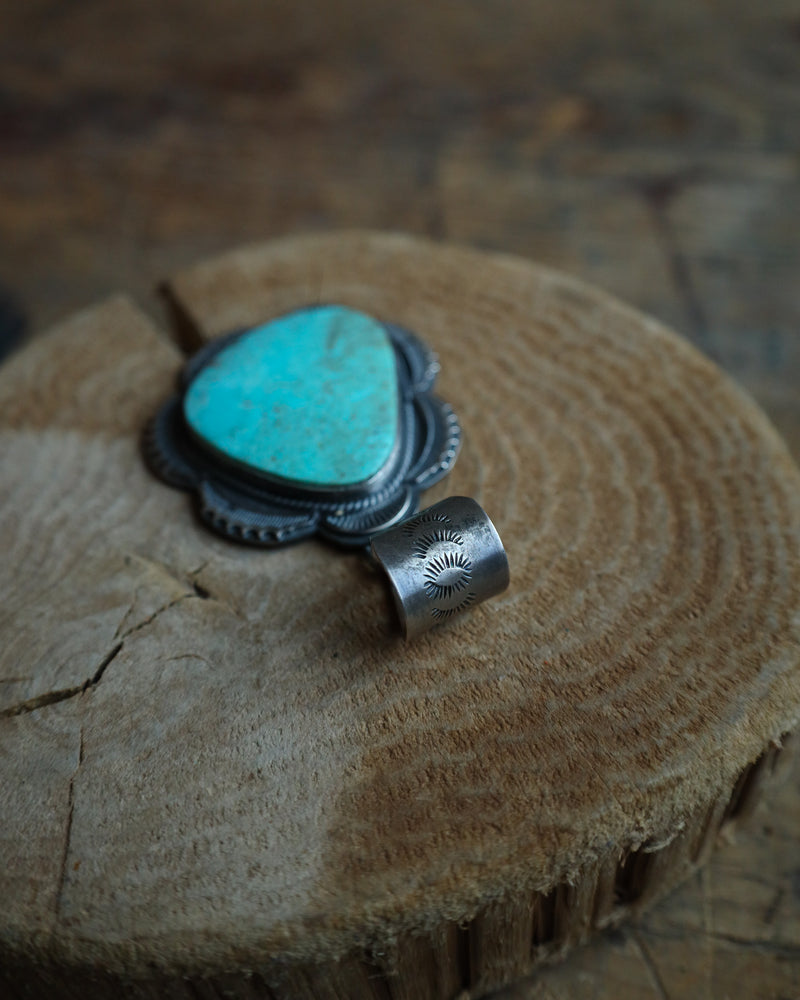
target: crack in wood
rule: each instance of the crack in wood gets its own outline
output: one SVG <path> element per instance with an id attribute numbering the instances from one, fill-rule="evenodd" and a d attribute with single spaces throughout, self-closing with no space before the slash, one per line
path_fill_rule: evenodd
<path id="1" fill-rule="evenodd" d="M 192 581 L 192 585 L 195 595 L 199 598 L 204 600 L 213 599 L 211 592 L 205 587 L 193 579 Z"/>
<path id="2" fill-rule="evenodd" d="M 71 840 L 74 810 L 74 784 L 84 760 L 84 730 L 82 725 L 80 730 L 78 762 L 69 782 L 67 816 L 62 854 L 61 859 L 58 884 L 55 901 L 55 913 L 57 921 L 61 913 L 64 887 L 66 878 L 67 864 Z"/>
<path id="3" fill-rule="evenodd" d="M 705 867 L 700 872 L 701 901 L 703 917 L 704 932 L 704 966 L 706 993 L 709 998 L 714 996 L 714 946 L 713 942 L 716 935 L 714 925 L 713 902 L 713 895 L 711 889 L 709 868 Z"/>
<path id="4" fill-rule="evenodd" d="M 193 591 L 192 593 L 185 593 L 163 605 L 157 609 L 145 619 L 121 634 L 121 639 L 123 640 L 154 622 L 160 615 L 185 600 L 202 596 Z"/>
<path id="5" fill-rule="evenodd" d="M 123 642 L 119 642 L 107 653 L 91 676 L 81 684 L 45 693 L 8 707 L 0 711 L 0 718 L 6 718 L 28 713 L 49 705 L 57 703 L 82 694 L 98 684 L 109 665 L 116 657 L 123 648 Z"/>
<path id="6" fill-rule="evenodd" d="M 683 306 L 694 341 L 707 355 L 718 361 L 718 355 L 713 346 L 705 306 L 695 284 L 687 257 L 681 246 L 669 213 L 670 206 L 685 188 L 702 179 L 702 172 L 691 170 L 676 175 L 651 178 L 639 178 L 634 180 L 634 186 L 641 194 L 650 212 L 655 232 L 666 260 L 669 274 Z"/>
<path id="7" fill-rule="evenodd" d="M 715 931 L 706 935 L 713 940 L 733 945 L 737 948 L 779 956 L 796 962 L 800 958 L 800 945 L 790 942 L 785 942 L 749 939 L 741 936 L 719 931 Z"/>
<path id="8" fill-rule="evenodd" d="M 784 899 L 786 890 L 784 886 L 779 886 L 764 914 L 762 919 L 765 924 L 769 925 L 773 923 L 780 907 Z"/>
<path id="9" fill-rule="evenodd" d="M 98 684 L 110 664 L 122 650 L 125 639 L 151 624 L 162 614 L 183 601 L 192 599 L 215 600 L 210 592 L 201 585 L 192 581 L 192 593 L 184 593 L 156 610 L 144 620 L 117 636 L 120 641 L 115 644 L 102 660 L 91 676 L 81 683 L 65 688 L 43 693 L 0 710 L 0 719 L 26 714 L 47 706 L 81 695 Z"/>
<path id="10" fill-rule="evenodd" d="M 640 954 L 654 988 L 660 1000 L 670 1000 L 670 997 L 653 957 L 650 951 L 639 933 L 635 930 L 631 932 L 631 939 L 635 944 Z"/>

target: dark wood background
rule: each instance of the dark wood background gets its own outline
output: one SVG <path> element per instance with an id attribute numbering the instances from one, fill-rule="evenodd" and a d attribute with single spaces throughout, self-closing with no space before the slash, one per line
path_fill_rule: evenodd
<path id="1" fill-rule="evenodd" d="M 357 226 L 402 230 L 520 254 L 585 278 L 666 321 L 715 359 L 757 398 L 800 459 L 800 7 L 796 2 L 737 0 L 555 0 L 312 2 L 101 0 L 0 0 L 0 307 L 10 342 L 26 320 L 31 333 L 115 290 L 125 289 L 158 316 L 157 281 L 188 263 L 240 244 L 296 232 Z M 800 997 L 800 768 L 787 768 L 771 800 L 705 870 L 636 925 L 602 937 L 561 966 L 507 992 L 509 999 L 558 998 Z"/>

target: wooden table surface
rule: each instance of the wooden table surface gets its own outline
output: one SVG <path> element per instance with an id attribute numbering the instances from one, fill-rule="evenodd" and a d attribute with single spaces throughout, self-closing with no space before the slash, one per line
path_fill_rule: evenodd
<path id="1" fill-rule="evenodd" d="M 491 3 L 290 2 L 117 0 L 115 4 L 0 0 L 0 297 L 23 312 L 32 332 L 119 289 L 128 290 L 157 317 L 161 309 L 152 289 L 164 275 L 222 249 L 283 234 L 354 226 L 402 230 L 521 254 L 588 280 L 663 319 L 710 355 L 756 397 L 800 458 L 800 7 L 784 0 L 659 0 L 653 3 L 501 0 Z M 703 872 L 634 925 L 615 932 L 504 994 L 509 999 L 555 998 L 800 997 L 800 768 L 787 763 L 770 799 Z"/>

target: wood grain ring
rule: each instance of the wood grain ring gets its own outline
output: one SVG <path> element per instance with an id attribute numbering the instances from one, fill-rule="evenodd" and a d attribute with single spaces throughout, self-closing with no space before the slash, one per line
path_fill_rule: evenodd
<path id="1" fill-rule="evenodd" d="M 291 239 L 235 252 L 174 277 L 165 288 L 181 344 L 194 343 L 311 302 L 341 302 L 420 332 L 442 358 L 441 393 L 459 412 L 466 440 L 456 469 L 424 502 L 455 493 L 477 497 L 497 525 L 511 559 L 513 585 L 508 594 L 407 648 L 394 633 L 391 609 L 380 604 L 380 584 L 361 562 L 314 543 L 267 555 L 229 545 L 198 527 L 186 497 L 157 483 L 142 467 L 136 443 L 143 421 L 168 391 L 182 357 L 133 306 L 119 299 L 77 316 L 21 353 L 0 371 L 2 509 L 0 743 L 9 806 L 1 828 L 4 981 L 10 994 L 51 995 L 79 988 L 97 997 L 157 987 L 165 997 L 228 990 L 243 996 L 447 997 L 497 986 L 643 905 L 705 859 L 719 827 L 743 812 L 800 712 L 800 476 L 766 418 L 738 388 L 680 338 L 594 289 L 523 261 L 396 236 L 354 233 Z"/>

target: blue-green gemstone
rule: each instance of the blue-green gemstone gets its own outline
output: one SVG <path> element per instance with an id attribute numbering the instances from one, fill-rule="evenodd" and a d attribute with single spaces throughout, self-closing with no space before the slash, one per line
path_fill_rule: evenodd
<path id="1" fill-rule="evenodd" d="M 185 420 L 201 442 L 222 455 L 259 473 L 315 487 L 350 486 L 368 480 L 385 465 L 393 450 L 398 430 L 399 398 L 394 349 L 383 325 L 363 313 L 342 306 L 321 306 L 300 310 L 252 329 L 221 350 L 193 379 L 183 399 Z"/>

